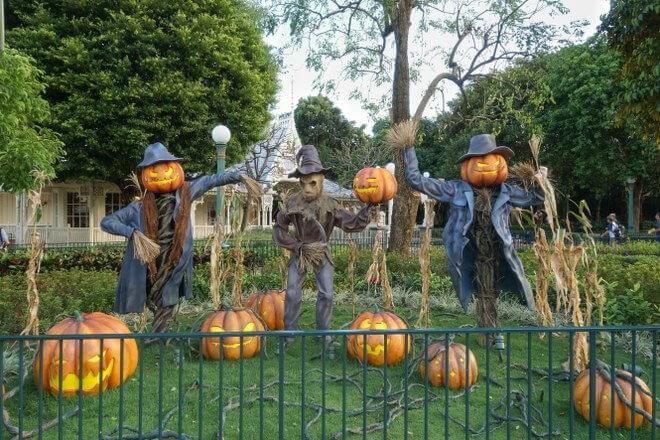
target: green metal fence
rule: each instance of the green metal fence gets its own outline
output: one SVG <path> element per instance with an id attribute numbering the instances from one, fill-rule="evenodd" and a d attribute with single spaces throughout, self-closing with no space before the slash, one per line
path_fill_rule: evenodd
<path id="1" fill-rule="evenodd" d="M 615 418 L 615 399 L 602 397 L 631 393 L 631 407 L 625 411 L 647 419 L 656 420 L 657 352 L 659 326 L 636 327 L 586 327 L 478 329 L 474 328 L 384 330 L 282 331 L 246 333 L 238 332 L 209 333 L 0 336 L 0 373 L 5 389 L 0 395 L 0 413 L 4 414 L 0 439 L 46 438 L 51 439 L 315 439 L 442 439 L 468 438 L 491 439 L 584 439 L 657 438 L 657 425 L 649 422 L 631 429 L 597 425 L 595 416 Z M 419 363 L 442 365 L 428 349 L 436 340 L 446 352 L 452 340 L 464 344 L 479 364 L 476 384 L 455 390 L 432 384 L 428 375 L 419 374 Z M 589 364 L 589 402 L 600 401 L 600 405 L 589 405 L 589 423 L 574 410 L 574 383 L 578 373 L 574 368 L 573 349 L 580 334 L 587 335 L 590 358 L 600 360 Z M 386 336 L 399 335 L 412 342 L 412 351 L 397 365 L 372 366 L 353 359 L 346 348 L 360 337 L 363 359 L 374 350 L 369 338 L 382 335 L 382 353 L 400 349 Z M 119 388 L 102 390 L 95 396 L 69 390 L 77 388 L 97 386 L 107 368 L 109 378 L 118 367 L 120 378 L 130 366 L 128 339 L 136 339 L 139 355 L 137 370 Z M 239 337 L 240 360 L 206 360 L 200 352 L 201 338 L 210 338 L 222 345 L 230 337 Z M 611 383 L 596 385 L 596 373 L 601 374 L 604 365 L 625 366 L 632 376 L 632 388 Z M 470 362 L 460 366 L 449 356 L 443 356 L 444 370 L 469 377 Z M 478 335 L 500 333 L 500 348 L 478 346 Z M 254 358 L 244 359 L 244 345 L 259 336 L 263 347 Z M 85 353 L 85 346 L 99 339 L 99 353 Z M 107 360 L 109 349 L 118 349 L 120 360 Z M 90 364 L 97 360 L 102 372 L 98 375 Z M 34 377 L 33 366 L 48 375 Z M 320 342 L 331 336 L 333 346 Z M 637 397 L 647 404 L 636 407 Z M 50 394 L 44 387 L 60 390 Z M 649 385 L 647 390 L 637 378 Z"/>

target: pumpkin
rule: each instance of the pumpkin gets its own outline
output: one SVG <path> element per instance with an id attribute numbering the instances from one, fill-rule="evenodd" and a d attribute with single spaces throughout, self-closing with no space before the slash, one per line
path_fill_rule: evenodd
<path id="1" fill-rule="evenodd" d="M 622 427 L 631 428 L 633 423 L 636 428 L 642 425 L 645 421 L 644 416 L 636 413 L 633 420 L 633 414 L 632 409 L 626 406 L 615 391 L 614 396 L 614 414 L 611 413 L 611 382 L 607 376 L 597 367 L 595 382 L 596 391 L 595 396 L 597 402 L 595 410 L 596 420 L 599 425 L 609 428 L 612 424 L 616 427 Z M 586 420 L 590 421 L 590 370 L 585 368 L 576 378 L 573 385 L 575 410 Z M 647 383 L 635 376 L 636 385 L 635 398 L 635 407 L 652 413 L 653 403 Z M 628 401 L 632 403 L 632 375 L 628 371 L 617 369 L 616 373 L 620 376 L 615 378 L 616 383 L 620 388 Z M 644 394 L 641 390 L 645 391 L 650 394 Z"/>
<path id="2" fill-rule="evenodd" d="M 135 339 L 124 339 L 122 351 L 120 339 L 104 339 L 101 353 L 101 339 L 65 339 L 61 340 L 49 339 L 42 344 L 43 353 L 38 352 L 33 363 L 34 379 L 37 386 L 41 383 L 44 390 L 58 396 L 60 389 L 60 364 L 62 369 L 61 392 L 64 397 L 76 396 L 81 390 L 84 395 L 97 395 L 100 389 L 112 389 L 118 387 L 135 372 L 138 362 L 138 348 Z M 126 334 L 131 332 L 122 321 L 112 316 L 98 312 L 77 314 L 74 318 L 66 318 L 49 329 L 47 334 L 55 336 L 77 334 Z M 80 365 L 81 355 L 80 350 L 82 346 L 82 366 Z M 123 372 L 120 365 L 123 358 Z M 60 341 L 62 346 L 60 359 Z M 78 375 L 82 372 L 82 378 Z"/>
<path id="3" fill-rule="evenodd" d="M 492 153 L 481 156 L 477 156 L 469 158 L 463 161 L 461 165 L 461 178 L 476 187 L 489 187 L 498 185 L 504 182 L 508 176 L 508 167 L 505 157 L 496 153 Z"/>
<path id="4" fill-rule="evenodd" d="M 284 329 L 285 297 L 285 290 L 269 290 L 251 294 L 248 298 L 245 306 L 253 309 L 259 315 L 266 325 L 269 330 L 279 330 Z"/>
<path id="5" fill-rule="evenodd" d="M 378 204 L 391 200 L 397 192 L 398 187 L 396 179 L 387 169 L 381 168 L 364 168 L 355 175 L 353 182 L 353 189 L 356 196 L 359 200 L 365 203 Z"/>
<path id="6" fill-rule="evenodd" d="M 223 359 L 236 360 L 241 357 L 241 342 L 243 358 L 250 358 L 259 353 L 261 346 L 261 336 L 249 336 L 251 332 L 265 331 L 263 323 L 253 310 L 244 308 L 239 308 L 231 310 L 222 310 L 210 314 L 202 324 L 201 331 L 207 333 L 241 332 L 247 335 L 242 337 L 236 336 L 228 336 L 221 339 L 216 337 L 206 337 L 201 339 L 202 353 L 205 358 L 214 360 Z"/>
<path id="7" fill-rule="evenodd" d="M 367 363 L 374 366 L 382 366 L 387 362 L 388 367 L 397 364 L 403 360 L 412 347 L 412 336 L 408 335 L 408 343 L 406 347 L 406 334 L 366 334 L 366 347 Z M 352 323 L 350 329 L 355 330 L 404 330 L 408 328 L 407 324 L 397 315 L 389 311 L 373 312 L 366 311 L 359 314 Z M 347 350 L 349 355 L 363 363 L 365 335 L 349 335 L 347 342 Z M 387 360 L 384 351 L 385 337 L 387 337 Z"/>
<path id="8" fill-rule="evenodd" d="M 419 367 L 419 372 L 423 379 L 427 374 L 429 383 L 434 386 L 448 386 L 449 389 L 455 390 L 471 386 L 476 382 L 478 375 L 478 367 L 475 355 L 462 344 L 451 342 L 447 348 L 444 342 L 437 342 L 432 344 L 428 347 L 426 357 L 422 357 Z M 445 367 L 447 361 L 448 363 L 449 374 L 446 374 Z M 448 353 L 448 361 L 445 360 Z M 428 358 L 428 363 L 424 361 Z"/>
<path id="9" fill-rule="evenodd" d="M 185 179 L 184 171 L 178 161 L 162 161 L 143 168 L 141 172 L 141 182 L 146 189 L 155 193 L 165 193 L 175 191 L 179 189 L 183 184 Z"/>

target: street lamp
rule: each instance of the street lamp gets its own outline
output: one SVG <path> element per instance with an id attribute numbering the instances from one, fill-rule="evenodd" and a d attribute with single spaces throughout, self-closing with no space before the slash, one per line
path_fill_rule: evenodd
<path id="1" fill-rule="evenodd" d="M 217 173 L 219 174 L 223 173 L 225 169 L 226 147 L 231 137 L 231 132 L 225 125 L 218 125 L 213 128 L 211 135 L 216 147 L 217 157 Z M 216 216 L 216 222 L 219 222 L 221 218 L 223 199 L 223 191 L 218 187 L 216 190 L 216 202 L 215 206 Z"/>
<path id="2" fill-rule="evenodd" d="M 628 192 L 628 229 L 629 233 L 634 231 L 634 211 L 633 207 L 634 199 L 634 186 L 636 182 L 636 178 L 629 178 L 626 180 L 626 184 Z"/>

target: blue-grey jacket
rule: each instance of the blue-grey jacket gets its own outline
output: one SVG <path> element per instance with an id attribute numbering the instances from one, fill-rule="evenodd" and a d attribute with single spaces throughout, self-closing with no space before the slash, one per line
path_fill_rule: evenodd
<path id="1" fill-rule="evenodd" d="M 132 235 L 135 229 L 144 232 L 142 202 L 133 202 L 127 206 L 104 217 L 100 225 L 105 232 L 126 237 L 128 241 L 122 264 L 115 296 L 114 311 L 118 313 L 142 312 L 145 304 L 147 285 L 147 267 L 135 257 Z M 177 304 L 181 295 L 188 299 L 192 297 L 192 261 L 193 243 L 192 228 L 189 228 L 184 244 L 183 251 L 179 262 L 176 267 L 172 270 L 170 278 L 163 288 L 162 301 L 163 306 L 169 306 Z M 190 182 L 191 200 L 195 200 L 214 187 L 238 183 L 241 175 L 237 172 L 232 172 L 201 177 Z M 174 214 L 175 219 L 180 207 L 180 194 L 177 190 Z"/>
<path id="2" fill-rule="evenodd" d="M 413 147 L 404 151 L 405 176 L 410 186 L 416 190 L 438 201 L 450 203 L 449 218 L 443 232 L 443 239 L 446 250 L 449 273 L 463 309 L 467 308 L 475 290 L 474 277 L 475 247 L 468 238 L 474 215 L 474 195 L 472 186 L 467 182 L 458 180 L 446 181 L 423 177 L 418 170 L 418 163 Z M 510 206 L 525 207 L 543 203 L 543 195 L 541 189 L 535 188 L 529 192 L 517 186 L 504 183 L 500 187 L 500 191 L 492 206 L 492 223 L 501 242 L 501 255 L 496 288 L 501 291 L 518 293 L 531 310 L 535 309 L 532 289 L 524 274 L 523 266 L 515 251 L 509 227 Z"/>

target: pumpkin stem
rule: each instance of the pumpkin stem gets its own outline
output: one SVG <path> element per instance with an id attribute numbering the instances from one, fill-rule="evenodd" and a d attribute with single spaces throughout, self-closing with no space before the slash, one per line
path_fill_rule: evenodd
<path id="1" fill-rule="evenodd" d="M 84 322 L 84 319 L 80 311 L 76 310 L 75 312 L 74 310 L 74 316 L 77 321 L 77 322 L 81 323 Z"/>

